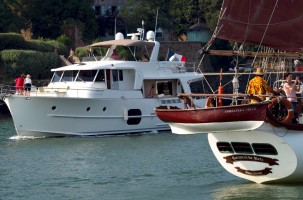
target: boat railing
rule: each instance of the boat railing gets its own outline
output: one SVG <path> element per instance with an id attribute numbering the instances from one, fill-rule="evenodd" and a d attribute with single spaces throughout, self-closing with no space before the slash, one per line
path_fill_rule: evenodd
<path id="1" fill-rule="evenodd" d="M 196 71 L 196 62 L 186 62 L 185 64 L 186 72 L 192 72 Z"/>
<path id="2" fill-rule="evenodd" d="M 260 99 L 260 95 L 242 94 L 243 93 L 231 94 L 215 94 L 217 93 L 211 94 L 196 94 L 192 93 L 194 94 L 178 94 L 178 97 L 183 100 L 184 105 L 187 107 L 216 107 L 222 106 L 233 105 L 247 104 L 260 102 L 270 102 L 270 97 L 279 97 L 277 96 L 261 95 L 261 96 L 268 97 L 265 101 L 263 101 Z M 199 106 L 195 105 L 194 100 L 196 99 L 200 99 L 202 98 L 206 99 L 205 105 Z"/>
<path id="3" fill-rule="evenodd" d="M 0 96 L 2 99 L 5 95 L 6 96 L 16 93 L 16 89 L 15 86 L 6 85 L 4 84 L 0 84 Z"/>

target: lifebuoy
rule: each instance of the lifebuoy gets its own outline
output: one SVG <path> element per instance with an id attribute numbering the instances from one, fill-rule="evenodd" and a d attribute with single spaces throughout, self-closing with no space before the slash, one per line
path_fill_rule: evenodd
<path id="1" fill-rule="evenodd" d="M 280 100 L 277 98 L 273 98 L 271 101 L 273 102 L 268 105 L 268 109 L 271 113 L 272 112 L 272 108 L 276 106 L 279 103 L 285 106 L 287 110 L 287 115 L 281 122 L 288 124 L 291 123 L 292 120 L 294 116 L 294 109 L 292 107 L 291 102 L 286 99 L 288 98 L 283 98 Z"/>

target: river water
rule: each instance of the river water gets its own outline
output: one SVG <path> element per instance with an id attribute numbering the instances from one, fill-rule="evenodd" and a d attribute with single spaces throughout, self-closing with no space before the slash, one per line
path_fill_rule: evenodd
<path id="1" fill-rule="evenodd" d="M 275 199 L 303 199 L 303 184 L 277 185 L 271 185 L 257 184 L 235 177 L 224 170 L 217 161 L 211 151 L 207 141 L 207 135 L 203 134 L 182 136 L 173 134 L 169 132 L 156 134 L 143 134 L 132 136 L 102 137 L 75 137 L 53 138 L 21 138 L 16 135 L 11 117 L 0 117 L 0 200 L 13 199 L 23 200 L 60 199 L 68 200 L 91 199 L 120 200 L 163 200 L 227 199 L 264 199 L 268 200 Z"/>

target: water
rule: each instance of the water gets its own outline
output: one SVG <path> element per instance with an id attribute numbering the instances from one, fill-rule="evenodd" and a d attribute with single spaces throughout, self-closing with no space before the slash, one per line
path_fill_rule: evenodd
<path id="1" fill-rule="evenodd" d="M 303 184 L 279 185 L 264 185 L 252 183 L 238 178 L 225 171 L 216 160 L 209 147 L 206 135 L 193 135 L 181 136 L 168 133 L 139 135 L 135 136 L 101 137 L 81 137 L 37 139 L 23 139 L 15 136 L 15 132 L 11 118 L 0 118 L 0 200 L 11 199 L 25 200 L 57 199 L 73 200 L 86 199 L 126 200 L 171 200 L 222 199 L 226 200 L 233 199 L 264 199 L 268 200 L 275 199 L 301 199 L 303 195 Z"/>

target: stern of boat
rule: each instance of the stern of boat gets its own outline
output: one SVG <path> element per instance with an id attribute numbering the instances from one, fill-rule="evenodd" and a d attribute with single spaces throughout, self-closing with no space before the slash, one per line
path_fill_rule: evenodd
<path id="1" fill-rule="evenodd" d="M 229 172 L 234 175 L 257 183 L 274 182 L 285 182 L 303 179 L 303 170 L 300 170 L 302 163 L 294 146 L 287 142 L 284 138 L 272 133 L 262 130 L 239 132 L 210 133 L 208 135 L 209 144 L 215 156 L 221 165 Z"/>

